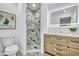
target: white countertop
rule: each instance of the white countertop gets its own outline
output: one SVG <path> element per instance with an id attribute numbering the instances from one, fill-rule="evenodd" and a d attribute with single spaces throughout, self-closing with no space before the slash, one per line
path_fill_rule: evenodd
<path id="1" fill-rule="evenodd" d="M 56 35 L 64 36 L 73 37 L 79 37 L 79 34 L 75 34 L 73 33 L 71 34 L 67 33 L 69 34 L 65 33 L 51 33 L 45 32 L 44 34 Z"/>

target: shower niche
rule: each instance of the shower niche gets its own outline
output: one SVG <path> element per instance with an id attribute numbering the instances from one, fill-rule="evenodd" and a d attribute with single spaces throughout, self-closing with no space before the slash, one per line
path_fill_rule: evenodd
<path id="1" fill-rule="evenodd" d="M 26 11 L 27 17 L 26 22 L 27 30 L 27 34 L 26 32 L 27 36 L 27 46 L 26 44 L 27 47 L 26 48 L 28 52 L 28 53 L 26 54 L 31 54 L 29 52 L 34 52 L 35 53 L 36 51 L 38 55 L 39 53 L 38 52 L 40 49 L 40 22 L 41 18 L 40 15 L 41 11 L 40 7 L 41 7 L 39 3 L 27 3 L 27 7 Z"/>

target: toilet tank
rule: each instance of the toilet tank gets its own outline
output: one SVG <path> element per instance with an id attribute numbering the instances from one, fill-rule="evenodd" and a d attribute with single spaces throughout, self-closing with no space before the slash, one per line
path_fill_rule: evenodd
<path id="1" fill-rule="evenodd" d="M 4 47 L 6 47 L 11 45 L 14 44 L 14 36 L 10 36 L 12 37 L 8 37 L 2 38 L 1 42 L 2 41 L 3 48 Z"/>

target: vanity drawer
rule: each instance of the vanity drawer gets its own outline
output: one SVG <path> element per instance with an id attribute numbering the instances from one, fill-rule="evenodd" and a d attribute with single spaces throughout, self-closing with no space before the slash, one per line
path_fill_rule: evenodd
<path id="1" fill-rule="evenodd" d="M 51 50 L 51 46 L 47 45 L 46 44 L 45 49 L 50 50 Z"/>
<path id="2" fill-rule="evenodd" d="M 61 51 L 66 51 L 67 46 L 65 46 L 55 45 L 55 49 Z"/>
<path id="3" fill-rule="evenodd" d="M 53 46 L 49 44 L 45 44 L 45 47 L 51 47 Z"/>
<path id="4" fill-rule="evenodd" d="M 51 39 L 52 37 L 52 35 L 48 35 L 46 33 L 44 36 L 45 39 Z"/>
<path id="5" fill-rule="evenodd" d="M 67 49 L 66 45 L 56 44 L 55 45 L 55 49 L 54 47 L 56 54 L 57 55 L 63 56 L 66 55 L 66 47 Z"/>
<path id="6" fill-rule="evenodd" d="M 53 51 L 54 47 L 48 46 L 45 47 L 45 52 L 47 52 L 53 55 L 55 55 L 55 51 L 54 50 Z"/>
<path id="7" fill-rule="evenodd" d="M 45 49 L 48 48 L 46 49 L 51 49 L 53 47 L 53 43 L 51 41 L 49 42 L 45 42 L 45 46 L 44 44 Z"/>
<path id="8" fill-rule="evenodd" d="M 65 56 L 66 55 L 66 51 L 63 51 L 55 50 L 55 55 L 58 56 Z"/>
<path id="9" fill-rule="evenodd" d="M 79 56 L 79 49 L 77 49 L 69 48 L 69 55 L 72 56 Z"/>
<path id="10" fill-rule="evenodd" d="M 79 44 L 77 43 L 69 42 L 69 46 L 70 48 L 79 49 Z"/>
<path id="11" fill-rule="evenodd" d="M 62 42 L 66 42 L 66 40 L 67 42 L 66 37 L 61 36 L 57 36 L 55 40 L 56 41 Z"/>
<path id="12" fill-rule="evenodd" d="M 70 42 L 76 43 L 79 44 L 79 38 L 69 38 Z"/>
<path id="13" fill-rule="evenodd" d="M 53 39 L 45 39 L 45 42 L 51 42 L 52 41 L 53 43 Z"/>
<path id="14" fill-rule="evenodd" d="M 45 45 L 53 45 L 54 42 L 51 40 L 45 40 Z"/>
<path id="15" fill-rule="evenodd" d="M 65 46 L 66 46 L 66 43 L 57 41 L 55 41 L 54 44 L 58 46 L 62 46 L 60 47 Z"/>

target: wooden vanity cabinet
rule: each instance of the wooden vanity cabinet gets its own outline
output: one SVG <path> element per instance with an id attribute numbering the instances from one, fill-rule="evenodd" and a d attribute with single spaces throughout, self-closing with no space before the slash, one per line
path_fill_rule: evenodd
<path id="1" fill-rule="evenodd" d="M 54 46 L 54 43 L 53 36 L 49 35 L 45 35 L 45 46 L 44 44 L 45 48 L 44 46 L 46 52 L 47 52 L 54 55 L 54 48 L 53 50 Z"/>
<path id="2" fill-rule="evenodd" d="M 66 55 L 75 56 L 79 56 L 79 38 L 74 37 L 70 37 L 69 39 L 68 37 L 68 47 L 67 49 L 68 51 L 67 50 L 68 54 Z"/>
<path id="3" fill-rule="evenodd" d="M 79 56 L 79 38 L 71 37 L 64 36 L 56 35 L 52 35 L 46 34 L 44 35 L 45 43 L 44 41 L 45 46 L 44 44 L 45 53 L 46 52 L 53 55 L 58 56 Z"/>
<path id="4" fill-rule="evenodd" d="M 67 45 L 66 46 L 67 41 L 66 43 L 66 38 L 62 36 L 56 36 L 56 38 L 54 42 L 55 48 L 54 46 L 55 51 L 55 55 L 56 55 L 59 56 L 57 55 L 65 56 L 66 55 L 66 51 Z"/>

